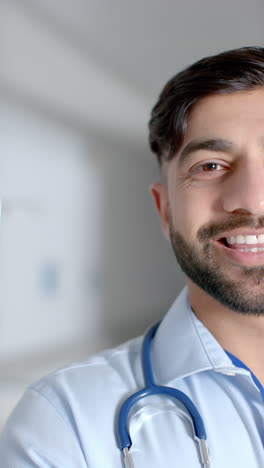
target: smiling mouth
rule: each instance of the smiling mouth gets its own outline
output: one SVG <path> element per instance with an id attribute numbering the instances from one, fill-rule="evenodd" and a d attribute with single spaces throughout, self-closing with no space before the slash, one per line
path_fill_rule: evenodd
<path id="1" fill-rule="evenodd" d="M 239 244 L 230 244 L 228 243 L 226 238 L 220 238 L 222 239 L 218 239 L 217 243 L 218 242 L 227 248 L 231 250 L 236 251 L 246 250 L 254 252 L 254 250 L 256 254 L 257 250 L 259 252 L 264 251 L 264 247 L 263 243 L 261 244 L 256 244 L 254 245 L 245 243 Z"/>

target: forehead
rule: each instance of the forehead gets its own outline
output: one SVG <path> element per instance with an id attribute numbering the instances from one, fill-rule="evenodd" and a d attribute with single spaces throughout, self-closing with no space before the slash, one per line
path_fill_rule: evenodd
<path id="1" fill-rule="evenodd" d="M 187 130 L 185 135 L 184 142 L 188 141 L 189 139 L 204 136 L 231 136 L 234 131 L 238 131 L 246 128 L 257 131 L 261 128 L 264 133 L 264 86 L 254 90 L 218 95 L 207 96 L 196 103 L 191 110 L 187 119 Z"/>

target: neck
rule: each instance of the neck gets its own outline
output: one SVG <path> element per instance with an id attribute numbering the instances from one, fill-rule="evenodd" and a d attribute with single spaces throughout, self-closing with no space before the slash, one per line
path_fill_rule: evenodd
<path id="1" fill-rule="evenodd" d="M 188 279 L 187 283 L 192 310 L 200 320 L 216 339 L 223 348 L 231 353 L 239 359 L 253 372 L 264 386 L 264 316 L 257 317 L 236 312 L 225 307 L 202 290 Z"/>

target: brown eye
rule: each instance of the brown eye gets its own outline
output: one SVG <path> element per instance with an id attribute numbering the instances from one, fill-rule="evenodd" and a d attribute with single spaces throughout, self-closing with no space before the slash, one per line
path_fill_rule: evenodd
<path id="1" fill-rule="evenodd" d="M 205 162 L 192 168 L 190 172 L 193 176 L 198 176 L 202 177 L 203 174 L 207 173 L 212 174 L 210 177 L 213 177 L 213 174 L 217 175 L 220 175 L 226 172 L 227 167 L 220 163 L 215 161 L 208 161 L 210 162 Z M 215 174 L 218 172 L 220 174 Z"/>
<path id="2" fill-rule="evenodd" d="M 208 163 L 203 165 L 203 166 L 200 167 L 205 168 L 207 168 L 202 172 L 211 172 L 211 170 L 216 168 L 217 166 L 221 166 L 217 163 L 215 163 L 211 162 L 213 163 Z"/>

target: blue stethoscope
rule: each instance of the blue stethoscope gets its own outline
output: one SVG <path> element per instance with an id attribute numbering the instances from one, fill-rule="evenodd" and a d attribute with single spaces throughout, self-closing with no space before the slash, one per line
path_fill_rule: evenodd
<path id="1" fill-rule="evenodd" d="M 123 452 L 125 468 L 134 468 L 134 466 L 130 451 L 132 444 L 128 429 L 128 416 L 131 409 L 138 401 L 149 396 L 158 395 L 164 395 L 181 401 L 187 410 L 192 419 L 195 434 L 194 439 L 197 443 L 198 442 L 201 460 L 201 465 L 205 468 L 210 468 L 209 450 L 206 441 L 207 437 L 202 418 L 201 417 L 196 407 L 187 395 L 176 389 L 169 387 L 156 385 L 154 379 L 152 368 L 150 353 L 151 351 L 151 342 L 159 326 L 160 322 L 156 323 L 158 324 L 153 325 L 145 335 L 142 347 L 142 363 L 145 385 L 141 390 L 132 395 L 122 404 L 118 417 L 118 429 L 117 427 L 120 450 Z"/>

